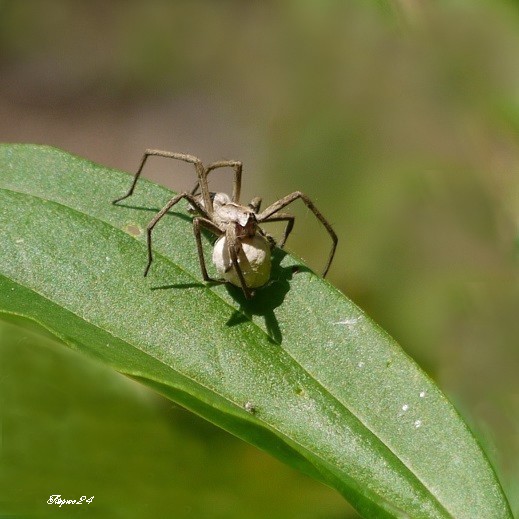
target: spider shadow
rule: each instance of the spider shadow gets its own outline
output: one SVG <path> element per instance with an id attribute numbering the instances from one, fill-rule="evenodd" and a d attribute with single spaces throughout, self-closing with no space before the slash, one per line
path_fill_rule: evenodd
<path id="1" fill-rule="evenodd" d="M 250 299 L 246 299 L 241 288 L 235 286 L 230 284 L 226 284 L 226 289 L 231 296 L 239 305 L 239 309 L 234 311 L 226 324 L 228 326 L 235 326 L 245 322 L 252 321 L 254 316 L 260 316 L 264 318 L 266 329 L 270 342 L 278 345 L 282 343 L 282 334 L 274 310 L 282 304 L 290 288 L 290 281 L 295 273 L 311 270 L 302 265 L 291 265 L 287 267 L 281 267 L 280 264 L 286 253 L 277 247 L 272 254 L 272 273 L 271 280 L 265 285 L 255 290 L 253 297 Z"/>
<path id="2" fill-rule="evenodd" d="M 171 284 L 152 287 L 151 290 L 187 289 L 194 288 L 205 288 L 225 283 L 225 288 L 231 297 L 239 304 L 239 308 L 234 311 L 226 323 L 229 327 L 252 321 L 254 316 L 260 316 L 264 318 L 266 330 L 269 342 L 278 345 L 282 343 L 282 334 L 274 310 L 282 304 L 290 288 L 290 282 L 294 274 L 311 270 L 302 265 L 293 265 L 281 268 L 280 264 L 286 253 L 276 247 L 272 256 L 272 278 L 266 285 L 255 290 L 253 297 L 249 300 L 245 298 L 242 289 L 231 284 L 218 281 Z"/>
<path id="3" fill-rule="evenodd" d="M 163 208 L 154 208 L 146 207 L 138 205 L 134 205 L 122 203 L 118 203 L 114 206 L 141 211 L 144 211 L 156 214 Z M 180 212 L 180 206 L 178 211 L 170 210 L 164 217 L 177 217 L 183 220 L 188 222 L 192 222 L 194 216 Z"/>

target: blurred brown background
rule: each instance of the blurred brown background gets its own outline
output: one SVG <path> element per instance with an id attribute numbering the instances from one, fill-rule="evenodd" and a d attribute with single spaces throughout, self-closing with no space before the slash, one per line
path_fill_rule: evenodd
<path id="1" fill-rule="evenodd" d="M 244 198 L 262 194 L 266 203 L 298 188 L 311 196 L 336 229 L 341 241 L 329 279 L 380 323 L 437 382 L 473 428 L 493 463 L 517 515 L 519 504 L 519 3 L 510 1 L 442 1 L 429 4 L 419 0 L 371 1 L 158 1 L 136 2 L 0 0 L 0 141 L 47 143 L 112 167 L 134 172 L 146 147 L 193 153 L 205 161 L 232 158 L 244 161 Z M 182 475 L 178 475 L 178 448 L 156 453 L 161 458 L 171 456 L 168 469 L 158 470 L 154 464 L 122 466 L 136 480 L 146 479 L 151 490 L 144 496 L 134 496 L 122 518 L 173 509 L 177 517 L 239 517 L 352 518 L 357 516 L 332 492 L 114 375 L 104 374 L 151 416 L 146 424 L 157 423 L 182 441 L 196 452 L 182 461 Z M 301 208 L 295 209 L 299 217 L 288 247 L 317 268 L 322 264 L 328 239 Z M 146 176 L 179 191 L 192 185 L 191 169 L 158 160 L 149 163 Z M 136 434 L 134 444 L 123 452 L 149 459 L 139 439 L 157 443 L 157 427 Z M 43 365 L 28 350 L 23 364 L 13 368 L 38 377 L 47 376 Z M 28 506 L 43 498 L 35 480 L 32 488 L 19 486 L 16 500 Z M 106 478 L 106 494 L 95 499 L 111 501 L 114 515 L 123 506 L 116 496 L 114 478 Z M 59 356 L 83 364 L 58 348 L 44 346 L 36 357 Z M 174 488 L 183 495 L 157 509 L 158 497 Z M 191 466 L 190 458 L 215 466 L 204 469 L 207 481 L 198 481 L 200 466 Z M 85 449 L 117 450 L 118 441 L 102 448 L 93 439 Z M 207 450 L 208 440 L 225 455 L 215 461 Z M 12 391 L 21 409 L 28 404 L 13 383 Z M 20 342 L 11 330 L 3 341 Z M 216 479 L 221 486 L 221 494 L 211 494 Z M 222 179 L 217 189 L 229 189 Z M 15 499 L 0 495 L 0 503 Z"/>

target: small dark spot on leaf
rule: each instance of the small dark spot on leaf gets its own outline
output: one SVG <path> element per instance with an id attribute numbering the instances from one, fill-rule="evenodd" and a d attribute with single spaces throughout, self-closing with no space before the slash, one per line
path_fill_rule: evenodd
<path id="1" fill-rule="evenodd" d="M 256 408 L 254 404 L 250 402 L 246 402 L 244 405 L 244 409 L 248 412 L 252 414 L 255 414 L 256 412 Z"/>

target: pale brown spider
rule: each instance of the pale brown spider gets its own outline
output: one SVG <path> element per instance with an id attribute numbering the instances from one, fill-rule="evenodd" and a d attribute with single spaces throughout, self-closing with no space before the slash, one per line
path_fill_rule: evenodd
<path id="1" fill-rule="evenodd" d="M 137 172 L 127 193 L 112 202 L 116 204 L 132 195 L 138 179 L 149 156 L 157 156 L 179 160 L 194 164 L 198 179 L 193 191 L 176 194 L 156 215 L 147 226 L 148 261 L 144 274 L 146 276 L 153 260 L 152 249 L 152 232 L 155 226 L 166 213 L 182 199 L 188 199 L 194 213 L 193 226 L 202 276 L 205 281 L 218 281 L 229 282 L 241 288 L 246 298 L 251 299 L 254 289 L 264 285 L 270 278 L 270 250 L 274 244 L 273 240 L 259 227 L 260 223 L 279 221 L 288 222 L 278 247 L 283 248 L 295 222 L 295 216 L 279 211 L 296 200 L 300 198 L 324 226 L 332 239 L 332 247 L 322 275 L 326 276 L 334 256 L 338 239 L 331 226 L 307 196 L 298 190 L 275 202 L 259 213 L 262 198 L 256 197 L 246 206 L 240 204 L 242 163 L 238 161 L 217 161 L 205 167 L 199 159 L 191 155 L 158 150 L 148 149 L 144 154 Z M 234 170 L 234 175 L 232 196 L 222 193 L 210 193 L 207 178 L 211 171 L 228 166 Z M 213 261 L 223 280 L 214 280 L 208 276 L 202 247 L 201 232 L 202 227 L 219 237 L 214 246 Z"/>

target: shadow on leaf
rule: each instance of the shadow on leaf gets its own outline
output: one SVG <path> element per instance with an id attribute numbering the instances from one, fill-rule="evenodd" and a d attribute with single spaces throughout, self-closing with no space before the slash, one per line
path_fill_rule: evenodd
<path id="1" fill-rule="evenodd" d="M 270 341 L 276 344 L 282 344 L 282 334 L 274 310 L 283 303 L 284 299 L 290 288 L 290 281 L 295 273 L 305 271 L 311 271 L 307 267 L 300 265 L 293 265 L 286 267 L 281 267 L 280 264 L 286 253 L 281 250 L 276 248 L 273 254 L 272 271 L 270 282 L 256 290 L 252 299 L 247 300 L 240 288 L 229 284 L 226 285 L 227 290 L 233 299 L 240 305 L 239 309 L 235 311 L 227 322 L 227 326 L 235 326 L 241 323 L 252 320 L 252 316 L 256 315 L 264 317 L 266 328 Z"/>

